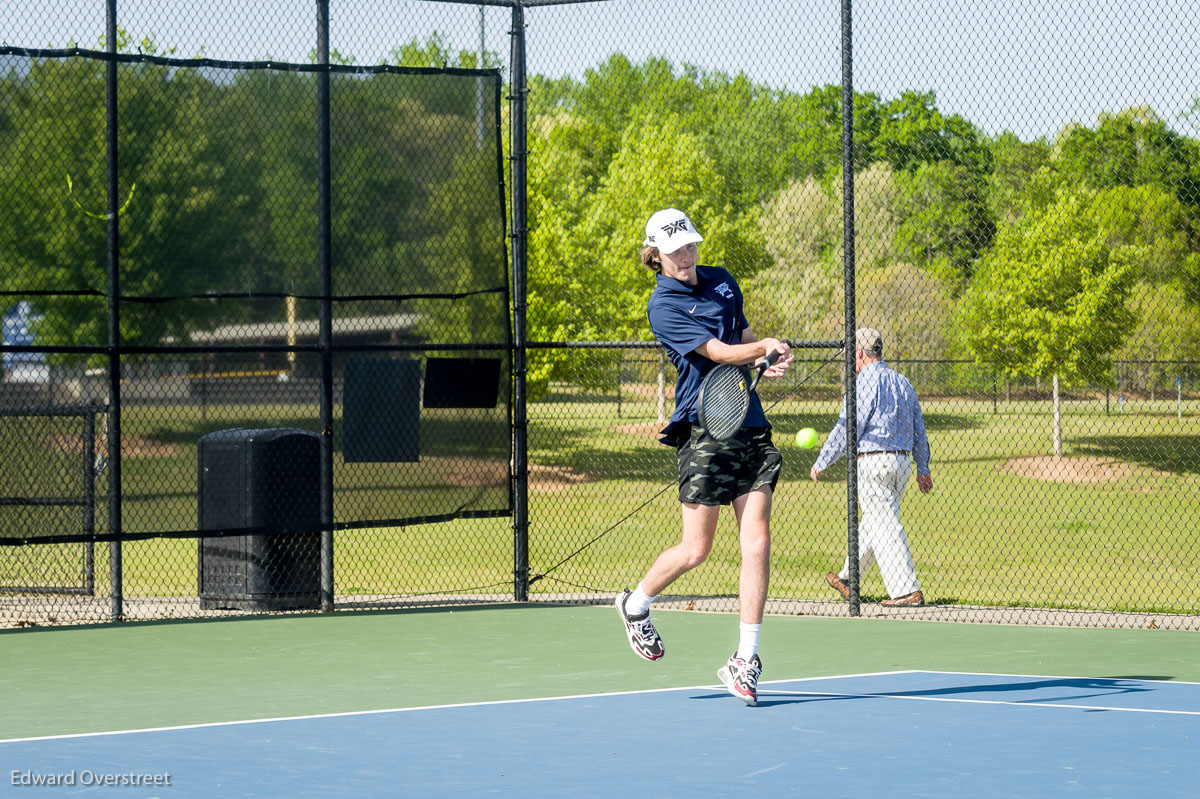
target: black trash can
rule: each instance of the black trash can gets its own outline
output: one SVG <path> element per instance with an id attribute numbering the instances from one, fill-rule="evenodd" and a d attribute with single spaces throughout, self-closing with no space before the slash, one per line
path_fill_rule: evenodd
<path id="1" fill-rule="evenodd" d="M 199 540 L 198 587 L 202 609 L 229 609 L 263 611 L 320 607 L 320 437 L 314 432 L 288 428 L 222 430 L 199 437 L 198 474 L 199 530 L 256 529 L 254 534 L 204 537 Z"/>

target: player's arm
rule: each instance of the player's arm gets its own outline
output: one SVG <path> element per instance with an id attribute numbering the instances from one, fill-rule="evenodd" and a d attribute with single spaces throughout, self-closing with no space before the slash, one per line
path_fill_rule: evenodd
<path id="1" fill-rule="evenodd" d="M 727 344 L 714 337 L 694 349 L 697 353 L 715 362 L 739 365 L 746 365 L 755 363 L 766 357 L 769 352 L 780 351 L 783 355 L 764 375 L 772 377 L 782 374 L 793 358 L 788 343 L 772 338 L 757 339 L 749 328 L 745 328 L 739 344 Z"/>
<path id="2" fill-rule="evenodd" d="M 768 343 L 767 352 L 779 351 L 783 354 L 764 373 L 764 377 L 773 378 L 783 375 L 787 370 L 794 357 L 791 351 L 791 344 L 785 340 L 769 339 L 762 340 Z M 742 343 L 755 342 L 759 340 L 748 325 L 742 332 Z"/>

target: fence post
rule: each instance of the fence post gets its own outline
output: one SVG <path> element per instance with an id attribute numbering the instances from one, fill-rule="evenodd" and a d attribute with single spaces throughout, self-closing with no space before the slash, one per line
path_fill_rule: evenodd
<path id="1" fill-rule="evenodd" d="M 842 0 L 842 124 L 844 251 L 845 320 L 845 367 L 844 382 L 847 420 L 856 419 L 855 379 L 856 375 L 855 330 L 856 325 L 855 304 L 854 199 L 853 106 L 853 82 L 851 0 Z M 847 492 L 847 545 L 851 594 L 849 602 L 850 616 L 860 616 L 859 572 L 858 565 L 857 426 L 849 422 L 846 426 Z"/>
<path id="2" fill-rule="evenodd" d="M 528 490 L 526 380 L 527 224 L 526 190 L 527 166 L 525 27 L 522 2 L 515 0 L 512 4 L 511 87 L 512 233 L 514 351 L 513 355 L 514 405 L 513 432 L 513 467 L 514 599 L 519 602 L 528 600 L 529 569 L 528 552 Z"/>
<path id="3" fill-rule="evenodd" d="M 319 305 L 319 338 L 321 362 L 320 431 L 320 519 L 321 524 L 320 557 L 320 593 L 321 611 L 334 611 L 333 558 L 333 379 L 332 344 L 331 184 L 329 113 L 330 109 L 329 62 L 329 0 L 317 0 L 317 61 L 321 68 L 317 73 L 318 239 L 319 278 L 321 299 Z"/>
<path id="4" fill-rule="evenodd" d="M 123 554 L 120 536 L 123 530 L 121 488 L 121 431 L 120 278 L 118 172 L 118 131 L 117 46 L 117 0 L 106 0 L 106 50 L 110 57 L 106 64 L 106 117 L 107 269 L 107 322 L 109 401 L 106 429 L 107 454 L 109 466 L 109 531 L 116 536 L 109 544 L 109 559 L 111 598 L 110 612 L 112 621 L 123 620 Z"/>

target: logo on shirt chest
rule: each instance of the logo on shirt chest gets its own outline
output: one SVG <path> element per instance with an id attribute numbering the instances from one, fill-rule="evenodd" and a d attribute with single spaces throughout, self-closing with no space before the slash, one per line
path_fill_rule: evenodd
<path id="1" fill-rule="evenodd" d="M 713 290 L 727 299 L 734 299 L 734 294 L 731 288 L 727 282 L 723 282 Z"/>

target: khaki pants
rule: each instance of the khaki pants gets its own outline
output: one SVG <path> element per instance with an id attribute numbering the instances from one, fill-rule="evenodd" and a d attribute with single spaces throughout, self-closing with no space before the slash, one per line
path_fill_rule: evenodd
<path id="1" fill-rule="evenodd" d="M 858 494 L 860 510 L 859 539 L 859 577 L 874 563 L 878 562 L 886 590 L 891 598 L 903 596 L 919 590 L 919 584 L 903 525 L 900 520 L 900 506 L 902 497 L 912 472 L 912 462 L 908 455 L 884 453 L 864 457 L 858 460 Z M 839 576 L 843 580 L 848 579 L 850 561 L 847 557 Z"/>

